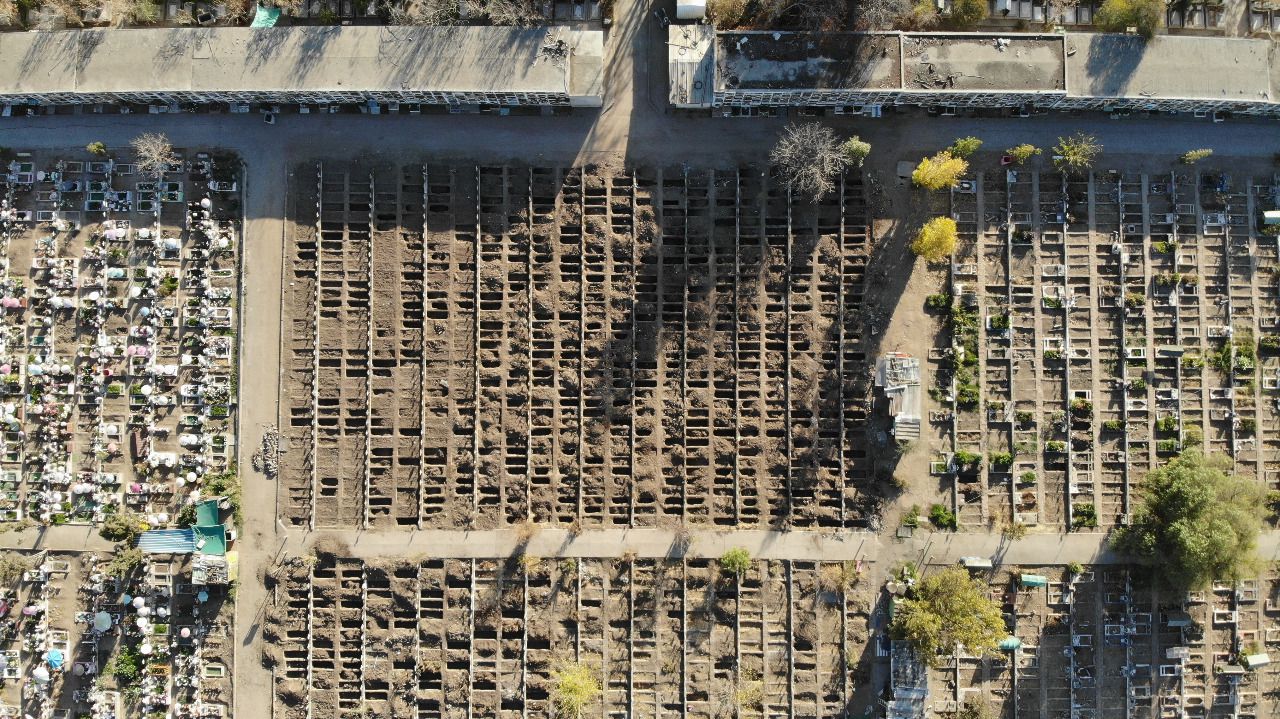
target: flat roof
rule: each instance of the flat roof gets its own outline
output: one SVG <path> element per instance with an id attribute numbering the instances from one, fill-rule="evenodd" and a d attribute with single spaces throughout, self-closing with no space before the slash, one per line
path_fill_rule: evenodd
<path id="1" fill-rule="evenodd" d="M 1008 36 L 989 36 L 925 34 L 903 34 L 904 90 L 1054 92 L 1065 90 L 1065 63 L 1062 38 L 1012 34 Z"/>
<path id="2" fill-rule="evenodd" d="M 669 103 L 676 106 L 697 105 L 710 103 L 714 90 L 715 72 L 712 48 L 717 36 L 714 27 L 707 25 L 672 24 L 668 30 Z"/>
<path id="3" fill-rule="evenodd" d="M 1066 36 L 1066 51 L 1068 58 L 1068 95 L 1075 97 L 1123 98 L 1171 98 L 1262 102 L 1275 100 L 1278 71 L 1272 41 L 1262 39 L 1228 38 L 1159 35 L 1149 40 L 1124 35 L 1073 33 Z"/>
<path id="4" fill-rule="evenodd" d="M 1280 103 L 1280 55 L 1274 42 L 1264 39 L 1163 35 L 1147 40 L 1129 35 L 1080 33 L 1046 35 L 983 33 L 927 33 L 903 32 L 835 33 L 718 31 L 714 47 L 717 92 L 819 91 L 832 90 L 925 93 L 1002 92 L 1122 100 L 1161 99 Z"/>
<path id="5" fill-rule="evenodd" d="M 599 31 L 576 31 L 560 26 L 545 28 L 470 27 L 295 26 L 270 28 L 221 28 L 95 29 L 0 34 L 0 67 L 10 68 L 0 78 L 0 94 L 149 92 L 154 91 L 421 91 L 494 92 L 513 91 L 598 95 L 602 93 L 603 39 Z M 568 60 L 554 61 L 542 53 L 543 46 L 559 39 L 574 50 Z"/>
<path id="6" fill-rule="evenodd" d="M 895 33 L 834 33 L 762 32 L 722 32 L 717 35 L 716 60 L 719 86 L 721 90 L 800 89 L 896 89 L 901 84 L 899 35 Z"/>

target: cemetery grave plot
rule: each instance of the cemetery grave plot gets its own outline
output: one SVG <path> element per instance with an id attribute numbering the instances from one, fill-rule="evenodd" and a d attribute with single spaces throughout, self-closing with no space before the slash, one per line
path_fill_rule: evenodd
<path id="1" fill-rule="evenodd" d="M 0 516 L 9 521 L 30 520 L 40 523 L 99 522 L 109 513 L 130 508 L 156 527 L 174 522 L 193 490 L 206 486 L 205 480 L 233 469 L 240 198 L 237 188 L 240 164 L 234 156 L 197 152 L 184 153 L 160 175 L 140 173 L 128 153 L 96 156 L 80 153 L 14 153 L 0 173 L 0 242 L 4 263 L 0 281 L 0 406 L 5 430 L 0 438 Z"/>
<path id="2" fill-rule="evenodd" d="M 867 672 L 876 650 L 869 644 L 871 604 L 880 593 L 868 583 L 847 581 L 859 568 L 852 564 L 757 560 L 743 575 L 726 574 L 715 560 L 609 560 L 517 558 L 486 560 L 363 561 L 324 554 L 290 560 L 276 571 L 263 631 L 268 645 L 263 659 L 275 672 L 276 717 L 390 716 L 405 717 L 503 716 L 549 716 L 555 713 L 556 670 L 583 665 L 599 680 L 601 694 L 585 712 L 619 719 L 662 716 L 714 717 L 740 711 L 741 715 L 842 716 L 851 702 L 872 703 Z"/>
<path id="3" fill-rule="evenodd" d="M 938 414 L 952 438 L 936 465 L 953 480 L 960 524 L 998 527 L 1011 521 L 1054 530 L 1116 527 L 1133 511 L 1137 484 L 1146 473 L 1188 447 L 1231 458 L 1235 472 L 1280 490 L 1280 359 L 1280 309 L 1277 305 L 1277 236 L 1263 226 L 1263 212 L 1280 204 L 1276 180 L 1202 172 L 1183 166 L 1166 173 L 1098 171 L 1078 176 L 1025 169 L 981 172 L 959 184 L 949 199 L 961 236 L 951 275 L 953 343 L 962 353 L 934 356 L 935 393 L 957 412 Z"/>
<path id="4" fill-rule="evenodd" d="M 1101 719 L 1154 719 L 1171 716 L 1222 717 L 1268 717 L 1280 710 L 1280 669 L 1269 663 L 1250 664 L 1244 658 L 1280 651 L 1280 580 L 1273 569 L 1258 579 L 1214 583 L 1210 589 L 1186 594 L 1149 589 L 1151 579 L 1121 566 L 1092 566 L 1075 575 L 1053 566 L 998 572 L 991 580 L 994 596 L 1002 596 L 1007 619 L 1022 647 L 989 659 L 963 657 L 943 665 L 931 682 L 930 706 L 937 711 L 951 710 L 969 700 L 985 701 L 1005 717 L 1056 719 L 1085 715 Z M 1048 582 L 1041 586 L 1029 586 L 1020 579 L 1024 572 L 1037 574 Z"/>
<path id="5" fill-rule="evenodd" d="M 759 168 L 613 171 L 603 168 L 325 164 L 298 169 L 304 187 L 293 195 L 284 284 L 281 512 L 286 525 L 321 528 L 487 528 L 534 522 L 584 526 L 663 526 L 684 521 L 723 526 L 866 527 L 879 506 L 868 439 L 869 387 L 860 308 L 870 245 L 861 177 L 851 173 L 818 205 L 794 197 Z"/>

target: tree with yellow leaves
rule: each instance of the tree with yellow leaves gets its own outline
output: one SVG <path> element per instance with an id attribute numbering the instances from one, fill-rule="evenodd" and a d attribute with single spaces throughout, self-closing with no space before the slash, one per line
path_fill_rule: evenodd
<path id="1" fill-rule="evenodd" d="M 930 190 L 941 190 L 954 187 L 968 168 L 968 162 L 962 158 L 954 156 L 950 151 L 944 150 L 922 160 L 912 174 L 912 180 L 915 185 Z"/>
<path id="2" fill-rule="evenodd" d="M 937 217 L 924 224 L 911 246 L 912 252 L 930 262 L 936 262 L 946 259 L 954 252 L 957 241 L 957 226 L 955 220 L 949 217 Z"/>
<path id="3" fill-rule="evenodd" d="M 958 567 L 944 570 L 927 577 L 911 588 L 906 598 L 899 603 L 892 626 L 893 635 L 911 643 L 923 661 L 934 666 L 940 661 L 940 653 L 951 654 L 961 645 L 967 653 L 980 656 L 995 650 L 1000 639 L 1007 635 L 1000 608 L 987 594 L 985 582 L 970 577 L 964 569 Z"/>

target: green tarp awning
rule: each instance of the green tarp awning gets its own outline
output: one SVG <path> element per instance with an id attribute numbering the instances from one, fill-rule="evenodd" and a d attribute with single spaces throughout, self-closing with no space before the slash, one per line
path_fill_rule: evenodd
<path id="1" fill-rule="evenodd" d="M 281 9 L 277 7 L 265 7 L 258 4 L 255 15 L 250 27 L 255 28 L 267 28 L 274 27 L 277 23 L 281 15 Z"/>

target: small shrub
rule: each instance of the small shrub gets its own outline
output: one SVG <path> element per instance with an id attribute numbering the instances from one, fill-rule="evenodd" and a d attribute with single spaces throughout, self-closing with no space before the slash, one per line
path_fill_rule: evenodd
<path id="1" fill-rule="evenodd" d="M 1010 540 L 1017 540 L 1025 537 L 1029 530 L 1029 526 L 1021 522 L 1012 522 L 1005 525 L 1001 533 Z"/>
<path id="2" fill-rule="evenodd" d="M 1124 430 L 1125 426 L 1123 421 L 1118 419 L 1111 419 L 1113 420 L 1108 420 L 1102 423 L 1102 428 L 1107 431 L 1114 432 L 1120 432 Z"/>
<path id="3" fill-rule="evenodd" d="M 1017 164 L 1021 165 L 1034 156 L 1040 155 L 1042 151 L 1037 147 L 1028 143 L 1023 143 L 1010 148 L 1006 150 L 1005 154 L 1011 157 Z"/>
<path id="4" fill-rule="evenodd" d="M 722 571 L 728 574 L 741 575 L 745 573 L 750 569 L 752 561 L 750 554 L 745 548 L 738 547 L 728 550 L 720 557 L 719 561 Z"/>
<path id="5" fill-rule="evenodd" d="M 107 147 L 102 141 L 95 141 L 88 144 L 85 148 L 88 153 L 97 156 L 103 156 L 107 155 Z"/>
<path id="6" fill-rule="evenodd" d="M 1034 421 L 1034 413 L 1030 411 L 1018 411 L 1015 416 L 1018 423 L 1023 424 L 1028 424 Z"/>
<path id="7" fill-rule="evenodd" d="M 869 155 L 871 148 L 870 143 L 864 141 L 857 136 L 853 136 L 844 142 L 842 148 L 846 156 L 853 165 L 857 166 L 861 166 Z"/>
<path id="8" fill-rule="evenodd" d="M 1202 148 L 1188 151 L 1181 156 L 1181 163 L 1190 165 L 1194 164 L 1200 160 L 1205 159 L 1213 155 L 1214 150 L 1206 148 Z"/>
<path id="9" fill-rule="evenodd" d="M 1074 506 L 1072 513 L 1072 524 L 1073 528 L 1096 528 L 1098 525 L 1096 509 L 1092 503 L 1082 503 Z"/>
<path id="10" fill-rule="evenodd" d="M 552 696 L 558 715 L 575 719 L 582 717 L 585 711 L 601 695 L 601 685 L 596 673 L 580 661 L 561 666 L 552 675 L 553 681 Z"/>
<path id="11" fill-rule="evenodd" d="M 1067 563 L 1066 568 L 1068 573 L 1073 576 L 1080 575 L 1083 571 L 1083 565 L 1075 561 Z"/>
<path id="12" fill-rule="evenodd" d="M 1065 451 L 1066 447 L 1064 442 L 1060 440 L 1049 440 L 1045 442 L 1045 451 L 1059 453 Z"/>
<path id="13" fill-rule="evenodd" d="M 979 150 L 984 141 L 972 136 L 971 136 L 956 139 L 946 151 L 954 157 L 963 158 L 967 159 Z"/>
<path id="14" fill-rule="evenodd" d="M 1176 432 L 1179 426 L 1179 422 L 1177 418 L 1173 416 L 1166 416 L 1156 420 L 1156 427 L 1157 431 L 1169 433 L 1170 432 Z"/>
<path id="15" fill-rule="evenodd" d="M 1246 436 L 1253 436 L 1256 432 L 1256 420 L 1252 418 L 1243 418 L 1240 422 L 1240 432 Z"/>
<path id="16" fill-rule="evenodd" d="M 914 505 L 913 505 L 907 513 L 903 516 L 902 525 L 913 529 L 919 527 L 919 507 Z"/>
<path id="17" fill-rule="evenodd" d="M 990 455 L 992 466 L 1007 466 L 1012 464 L 1014 457 L 1012 453 L 1008 452 L 995 452 Z"/>
<path id="18" fill-rule="evenodd" d="M 929 515 L 930 522 L 937 528 L 955 530 L 958 525 L 955 514 L 949 509 L 940 503 L 936 503 L 931 507 Z"/>
<path id="19" fill-rule="evenodd" d="M 1082 398 L 1075 398 L 1071 404 L 1072 413 L 1078 416 L 1085 417 L 1091 416 L 1093 411 L 1093 405 L 1089 400 Z"/>
<path id="20" fill-rule="evenodd" d="M 932 294 L 927 296 L 925 303 L 927 309 L 939 311 L 946 311 L 951 309 L 952 303 L 952 299 L 950 295 L 942 293 Z"/>
<path id="21" fill-rule="evenodd" d="M 1021 483 L 1030 485 L 1036 483 L 1037 479 L 1036 471 L 1024 471 L 1019 478 Z"/>
<path id="22" fill-rule="evenodd" d="M 955 452 L 954 457 L 955 461 L 958 465 L 963 467 L 980 465 L 981 459 L 981 455 L 962 450 Z"/>

